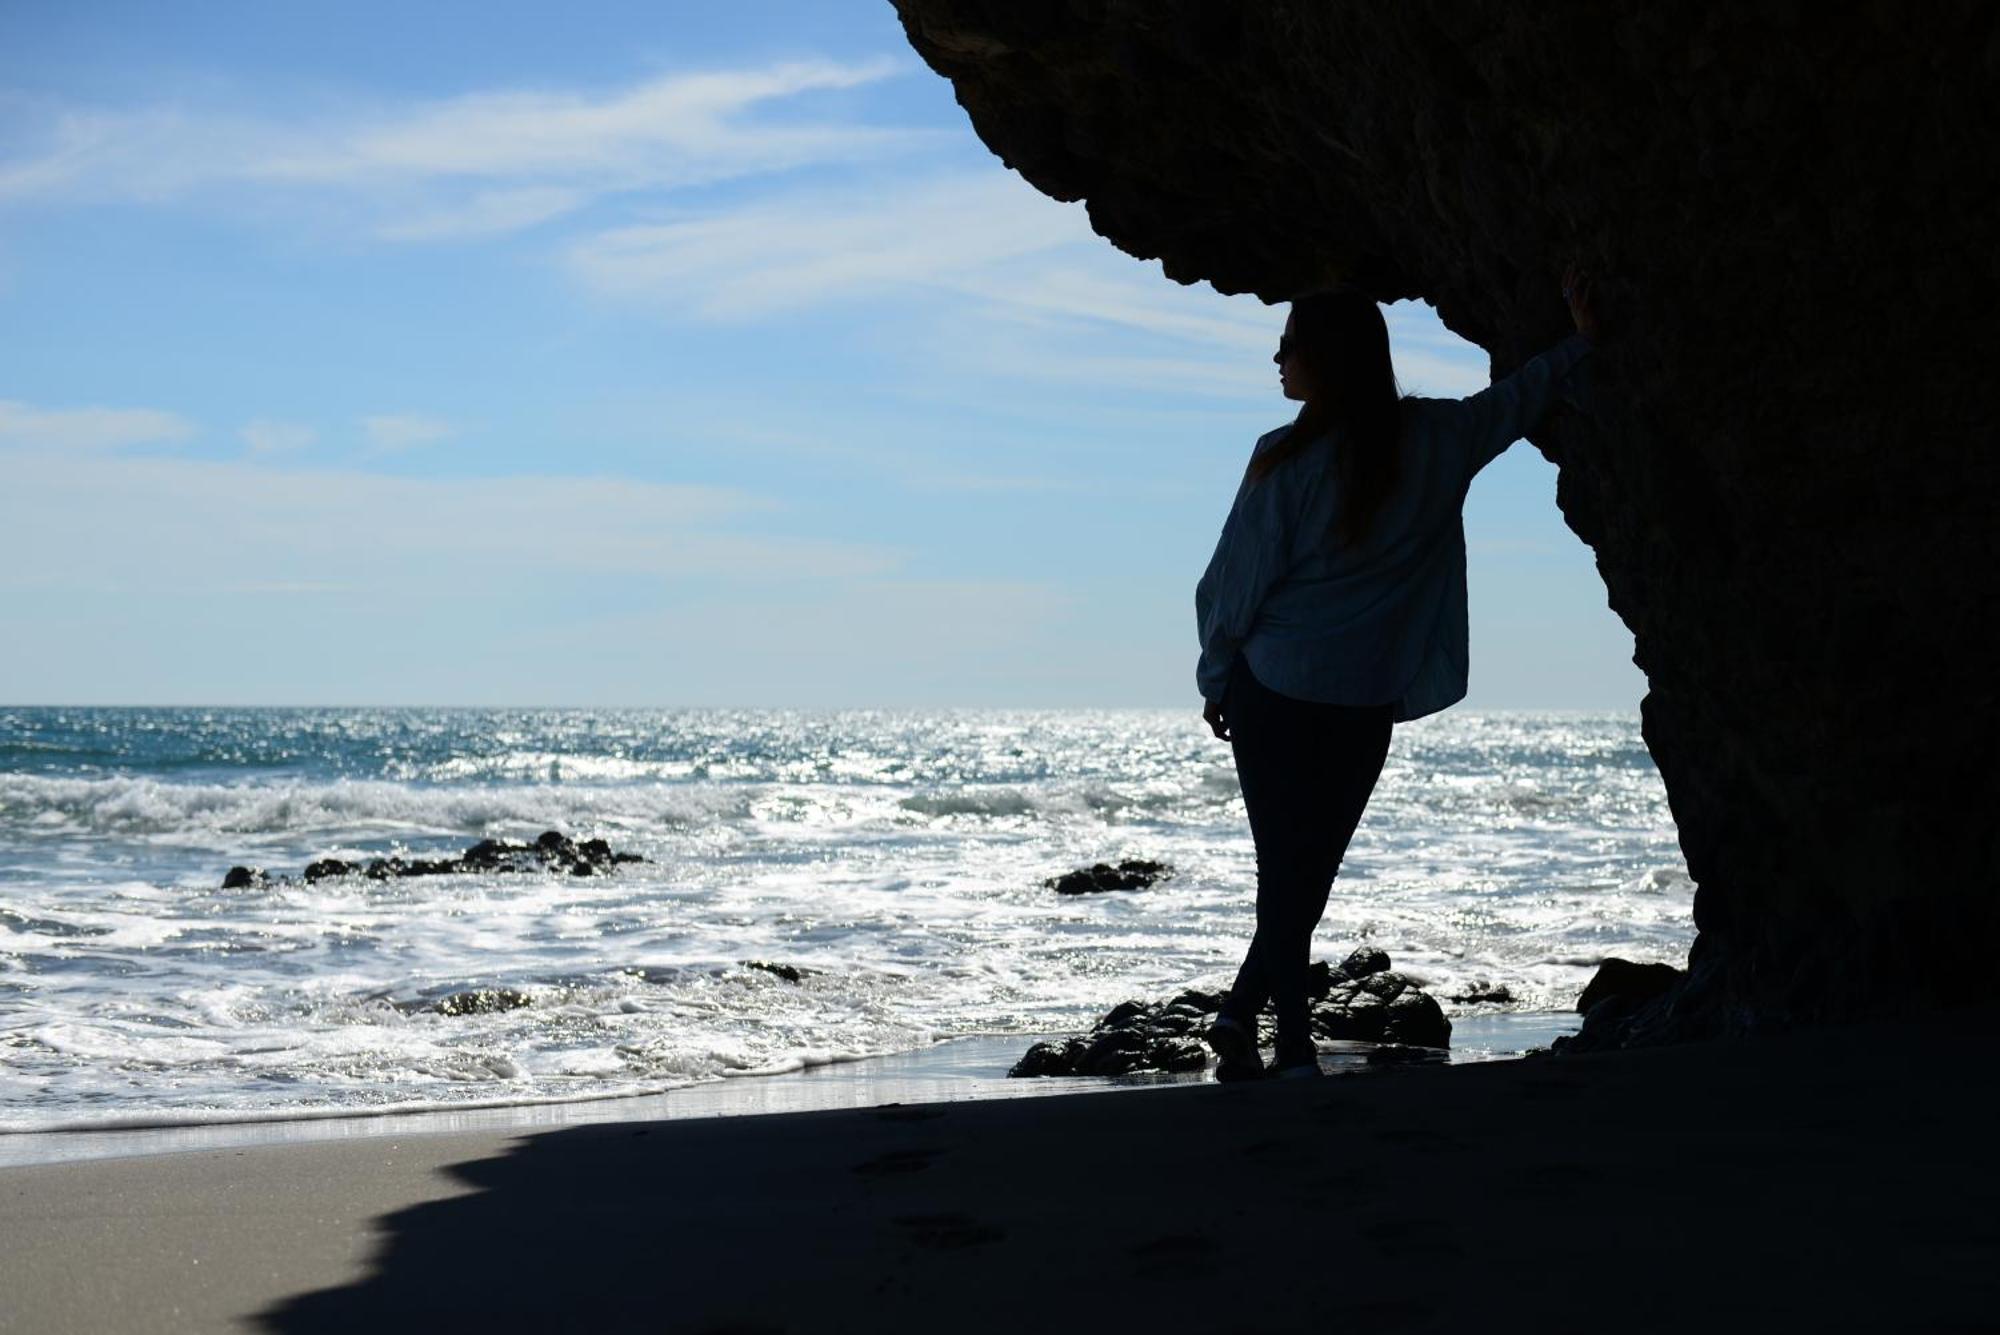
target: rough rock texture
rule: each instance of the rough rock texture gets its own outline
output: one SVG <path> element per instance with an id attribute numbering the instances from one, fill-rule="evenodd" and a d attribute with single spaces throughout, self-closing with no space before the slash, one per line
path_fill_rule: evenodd
<path id="1" fill-rule="evenodd" d="M 787 982 L 800 983 L 806 978 L 822 971 L 786 963 L 752 960 L 741 961 L 744 968 L 769 973 Z"/>
<path id="2" fill-rule="evenodd" d="M 1657 963 L 1637 963 L 1609 956 L 1601 962 L 1596 974 L 1577 999 L 1576 1011 L 1587 1014 L 1601 1002 L 1615 999 L 1635 1005 L 1649 1001 L 1680 984 L 1684 974 L 1671 966 Z"/>
<path id="3" fill-rule="evenodd" d="M 1112 1009 L 1085 1035 L 1035 1043 L 1009 1072 L 1010 1076 L 1105 1076 L 1147 1071 L 1179 1072 L 1203 1069 L 1210 1055 L 1198 1036 L 1225 1003 L 1228 993 L 1189 989 L 1164 1002 L 1125 1001 Z M 1401 1047 L 1441 1049 L 1449 1046 L 1451 1025 L 1438 1003 L 1413 979 L 1392 969 L 1386 952 L 1365 946 L 1352 952 L 1341 964 L 1313 963 L 1309 983 L 1312 1032 L 1319 1039 L 1364 1041 Z M 1274 1009 L 1268 1005 L 1259 1018 L 1259 1043 L 1268 1047 L 1273 1043 Z"/>
<path id="4" fill-rule="evenodd" d="M 1009 165 L 1052 197 L 1086 200 L 1096 230 L 1175 279 L 1280 301 L 1314 285 L 1349 282 L 1384 300 L 1422 296 L 1503 373 L 1568 331 L 1557 278 L 1572 255 L 1596 272 L 1607 334 L 1589 366 L 1589 416 L 1562 409 L 1532 439 L 1560 467 L 1557 500 L 1570 526 L 1589 546 L 1650 683 L 1642 714 L 1698 890 L 1688 979 L 1579 1044 L 1683 1038 L 1966 1001 L 1986 990 L 2000 867 L 1995 661 L 2000 382 L 1993 369 L 2000 141 L 1987 127 L 2000 83 L 2000 7 L 1967 0 L 1822 6 L 1767 0 L 1727 6 L 1523 5 L 1507 0 L 1245 0 L 895 0 L 914 48 L 954 87 L 981 138 Z"/>
<path id="5" fill-rule="evenodd" d="M 512 988 L 502 988 L 476 989 L 453 992 L 439 998 L 391 1004 L 405 1013 L 428 1011 L 447 1016 L 500 1013 L 533 1004 L 528 994 Z"/>
<path id="6" fill-rule="evenodd" d="M 640 854 L 612 850 L 606 841 L 597 838 L 575 841 L 558 831 L 544 831 L 533 843 L 511 843 L 489 839 L 474 844 L 457 858 L 433 859 L 392 857 L 372 859 L 365 863 L 326 858 L 309 863 L 300 875 L 308 884 L 330 877 L 359 875 L 376 880 L 459 873 L 509 873 L 558 869 L 574 876 L 604 875 L 620 864 L 646 861 Z M 222 889 L 258 889 L 273 883 L 262 868 L 234 866 L 223 876 Z"/>
<path id="7" fill-rule="evenodd" d="M 1044 887 L 1069 895 L 1150 888 L 1153 884 L 1172 875 L 1172 868 L 1161 862 L 1145 859 L 1126 859 L 1115 865 L 1100 862 L 1089 867 L 1044 880 Z"/>

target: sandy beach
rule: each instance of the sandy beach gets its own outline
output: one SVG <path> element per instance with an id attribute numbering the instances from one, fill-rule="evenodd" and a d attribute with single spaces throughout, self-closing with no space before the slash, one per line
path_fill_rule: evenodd
<path id="1" fill-rule="evenodd" d="M 583 1126 L 541 1133 L 457 1132 L 194 1151 L 0 1169 L 0 1241 L 8 1258 L 0 1325 L 19 1331 L 347 1330 L 364 1321 L 396 1328 L 746 1331 L 1100 1329 L 1112 1324 L 1198 1331 L 1616 1329 L 1898 1330 L 1983 1328 L 2000 1293 L 2000 1164 L 1985 1103 L 1997 1010 L 1952 1014 L 1922 1033 L 1884 1024 L 1743 1042 L 1229 1086 L 1190 1083 L 1047 1098 L 952 1102 Z"/>

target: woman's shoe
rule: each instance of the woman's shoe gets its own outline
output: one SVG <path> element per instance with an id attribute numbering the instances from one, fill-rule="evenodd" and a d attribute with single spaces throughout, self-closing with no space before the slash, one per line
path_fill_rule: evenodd
<path id="1" fill-rule="evenodd" d="M 1274 1057 L 1274 1061 L 1270 1073 L 1274 1078 L 1310 1078 L 1322 1075 L 1316 1046 L 1308 1045 L 1293 1046 L 1281 1045 Z"/>
<path id="2" fill-rule="evenodd" d="M 1203 1038 L 1217 1055 L 1216 1080 L 1223 1082 L 1263 1078 L 1266 1072 L 1257 1048 L 1254 1033 L 1229 1017 L 1218 1017 L 1204 1032 Z"/>

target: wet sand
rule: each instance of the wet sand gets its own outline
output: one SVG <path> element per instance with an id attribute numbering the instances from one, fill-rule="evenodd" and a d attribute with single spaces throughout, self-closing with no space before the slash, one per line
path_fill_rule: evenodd
<path id="1" fill-rule="evenodd" d="M 27 1331 L 506 1329 L 753 1331 L 1079 1330 L 1144 1325 L 1167 1330 L 1884 1330 L 1989 1328 L 2000 1288 L 2000 1164 L 1987 1095 L 1999 1009 L 1980 1008 L 1914 1035 L 1906 1025 L 1827 1030 L 1753 1042 L 1226 1086 L 1184 1083 L 1046 1098 L 954 1102 L 516 1131 L 483 1131 L 272 1144 L 0 1169 L 0 1328 Z"/>

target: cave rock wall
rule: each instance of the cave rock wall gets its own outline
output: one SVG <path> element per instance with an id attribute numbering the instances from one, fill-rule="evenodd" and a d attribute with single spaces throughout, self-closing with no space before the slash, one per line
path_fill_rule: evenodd
<path id="1" fill-rule="evenodd" d="M 1950 1004 L 1988 991 L 2000 864 L 1995 668 L 1996 398 L 1996 143 L 1987 121 L 2000 87 L 2000 7 L 1963 0 L 1818 6 L 1774 0 L 1701 7 L 1519 3 L 1473 0 L 894 0 L 915 51 L 948 80 L 985 144 L 1044 193 L 1085 203 L 1097 231 L 1174 279 L 1278 301 L 1324 283 L 1356 284 L 1384 301 L 1421 296 L 1504 373 L 1568 330 L 1557 279 L 1571 256 L 1596 270 L 1608 331 L 1594 360 L 1591 413 L 1552 416 L 1532 442 L 1559 465 L 1558 503 L 1590 548 L 1648 680 L 1643 732 L 1666 782 L 1696 892 L 1696 940 L 1685 982 L 1591 1042 L 1666 1040 Z"/>

